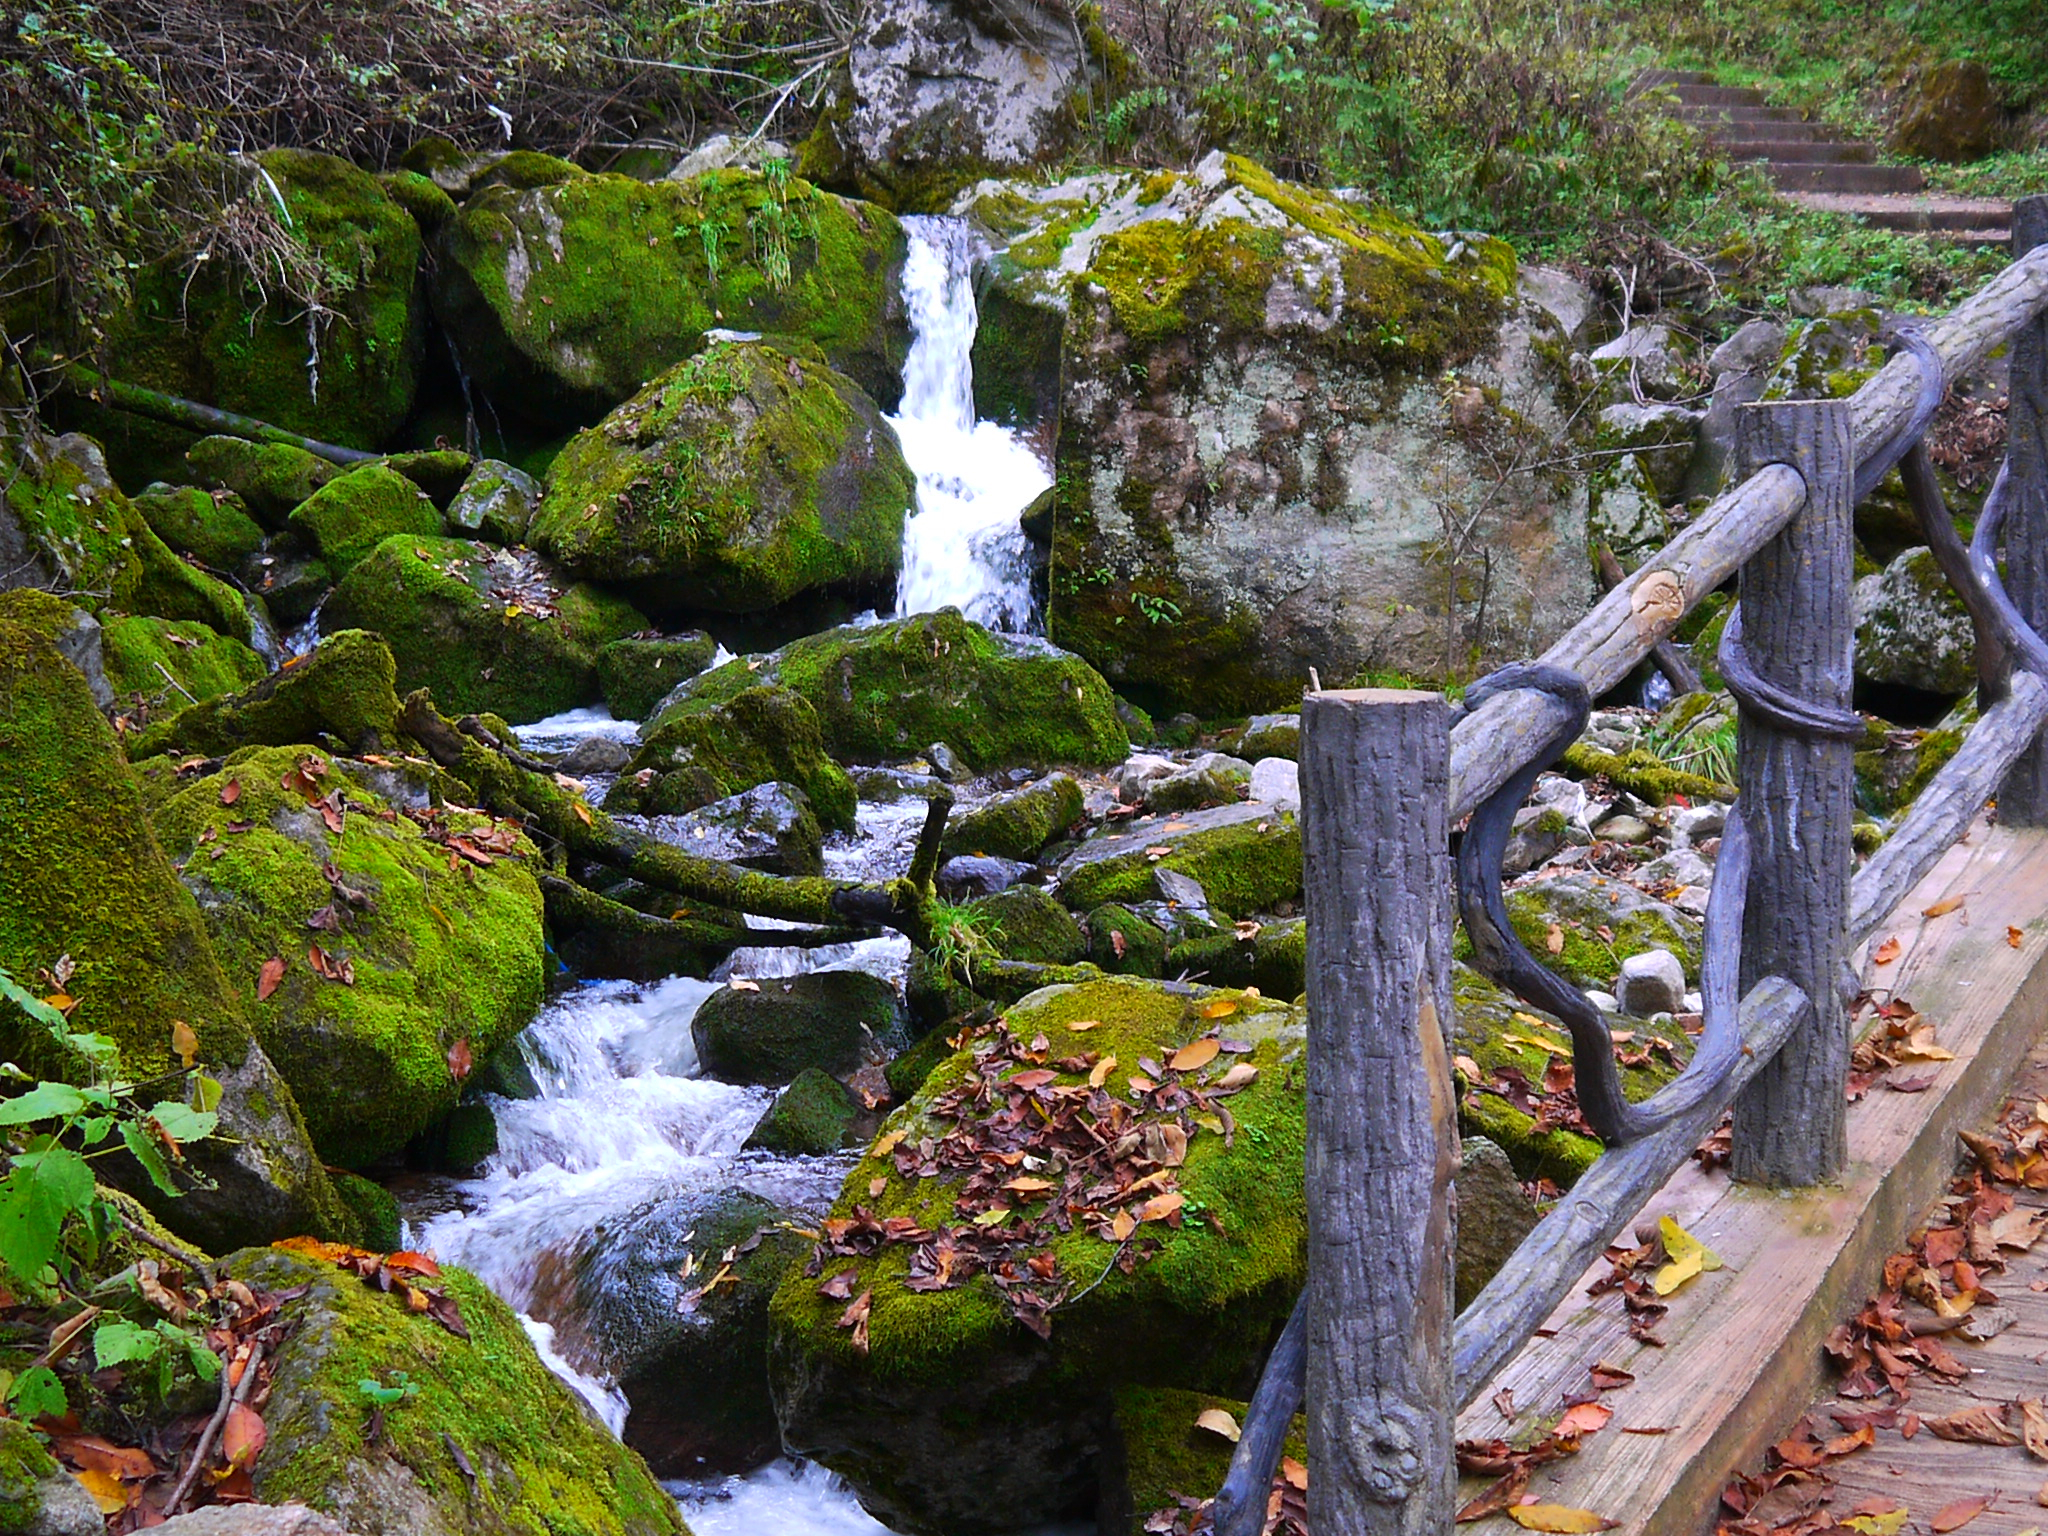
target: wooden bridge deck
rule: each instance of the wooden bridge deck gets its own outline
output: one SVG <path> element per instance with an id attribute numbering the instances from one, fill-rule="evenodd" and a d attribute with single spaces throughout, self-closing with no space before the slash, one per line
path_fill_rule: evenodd
<path id="1" fill-rule="evenodd" d="M 1713 1527 L 1721 1489 L 1735 1472 L 1749 1468 L 1828 1387 L 1821 1341 L 1877 1287 L 1885 1260 L 1946 1188 L 1956 1166 L 1959 1132 L 1991 1121 L 2034 1042 L 2048 1005 L 2048 832 L 1989 828 L 1980 819 L 1877 932 L 1871 949 L 1897 939 L 1897 958 L 1882 966 L 1862 958 L 1864 984 L 1910 1000 L 1938 1030 L 1938 1043 L 1956 1059 L 1907 1069 L 1935 1080 L 1923 1092 L 1872 1091 L 1849 1110 L 1850 1169 L 1839 1188 L 1782 1194 L 1734 1185 L 1725 1173 L 1686 1164 L 1644 1210 L 1646 1219 L 1669 1215 L 1721 1256 L 1726 1268 L 1695 1278 L 1668 1298 L 1656 1348 L 1632 1338 L 1620 1294 L 1588 1296 L 1582 1284 L 1458 1419 L 1461 1440 L 1534 1438 L 1569 1405 L 1593 1391 L 1590 1368 L 1599 1363 L 1633 1375 L 1633 1382 L 1598 1394 L 1614 1416 L 1577 1454 L 1535 1469 L 1525 1497 L 1606 1515 L 1625 1533 L 1697 1533 Z M 1992 1345 L 2000 1372 L 2048 1378 L 2032 1361 L 2048 1344 L 2048 1297 L 2028 1294 L 2029 1320 Z M 1881 1447 L 1829 1470 L 1896 1494 L 1900 1481 L 1883 1470 L 1914 1447 L 1892 1432 Z M 2033 1473 L 2028 1499 L 2048 1466 L 2029 1469 L 2020 1452 L 2004 1452 L 2016 1488 Z M 1992 1536 L 2025 1527 L 1986 1518 L 1970 1530 Z M 1500 1516 L 1465 1528 L 1505 1532 L 1516 1528 Z M 1487 1480 L 1467 1478 L 1460 1499 L 1482 1492 Z M 1589 1284 L 1611 1269 L 1603 1262 L 1585 1277 Z M 2011 1386 L 2001 1375 L 1986 1398 Z"/>

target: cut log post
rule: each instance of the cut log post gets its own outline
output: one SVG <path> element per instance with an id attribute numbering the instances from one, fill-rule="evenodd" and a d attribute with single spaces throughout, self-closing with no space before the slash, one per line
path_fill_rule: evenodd
<path id="1" fill-rule="evenodd" d="M 1451 1529 L 1455 1489 L 1450 1354 L 1453 1301 L 1453 1181 L 1458 1161 L 1455 1094 L 1448 1049 L 1452 870 L 1448 853 L 1448 705 L 1434 694 L 1364 690 L 1310 693 L 1302 710 L 1303 831 L 1308 942 L 1307 1186 L 1309 1241 L 1307 1340 L 1310 1528 L 1353 1536 L 1440 1533 Z"/>
<path id="2" fill-rule="evenodd" d="M 1735 1101 L 1730 1169 L 1739 1180 L 1781 1187 L 1817 1184 L 1839 1175 L 1847 1159 L 1845 1086 L 1849 1051 L 1848 1020 L 1840 991 L 1851 868 L 1853 743 L 1809 738 L 1776 728 L 1744 711 L 1739 725 L 1739 798 L 1754 838 L 1754 859 L 1742 943 L 1741 986 L 1745 991 L 1766 977 L 1781 976 L 1807 994 L 1812 1016 Z M 1747 652 L 1762 680 L 1824 709 L 1848 709 L 1853 677 L 1852 526 L 1856 450 L 1853 409 L 1847 401 L 1788 401 L 1745 406 L 1738 413 L 1738 456 L 1744 474 L 1771 464 L 1790 465 L 1806 483 L 1806 506 L 1743 570 L 1739 602 Z"/>
<path id="3" fill-rule="evenodd" d="M 2007 421 L 2011 506 L 2005 526 L 2007 587 L 2023 615 L 2036 632 L 2048 634 L 2048 311 L 2016 329 L 2011 340 L 2009 398 Z M 2042 738 L 2014 765 L 1998 795 L 1999 820 L 2008 826 L 2048 826 L 2048 737 Z M 2048 245 L 2048 194 L 2016 200 L 2013 213 L 2013 247 L 2016 258 Z"/>

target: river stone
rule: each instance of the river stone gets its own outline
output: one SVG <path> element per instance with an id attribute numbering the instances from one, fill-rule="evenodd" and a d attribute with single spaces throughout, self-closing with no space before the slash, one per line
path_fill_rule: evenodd
<path id="1" fill-rule="evenodd" d="M 171 1518 L 152 1529 L 174 1536 L 354 1536 L 347 1529 L 329 1517 L 303 1505 L 242 1504 L 238 1505 L 214 1505 Z"/>
<path id="2" fill-rule="evenodd" d="M 363 1536 L 527 1536 L 540 1531 L 576 1532 L 583 1536 L 687 1536 L 679 1512 L 636 1453 L 615 1440 L 577 1395 L 542 1363 L 517 1314 L 468 1271 L 445 1267 L 431 1284 L 456 1302 L 469 1337 L 458 1339 L 428 1315 L 411 1312 L 402 1297 L 377 1291 L 337 1265 L 272 1249 L 250 1249 L 224 1260 L 225 1272 L 253 1288 L 286 1293 L 280 1314 L 288 1326 L 272 1357 L 276 1369 L 263 1414 L 268 1439 L 252 1470 L 256 1497 L 267 1502 L 303 1501 Z M 373 1444 L 361 1381 L 389 1382 L 399 1369 L 419 1391 L 381 1416 L 382 1440 Z"/>
<path id="3" fill-rule="evenodd" d="M 173 488 L 153 489 L 133 498 L 134 506 L 151 528 L 173 549 L 217 570 L 231 570 L 262 546 L 267 533 L 249 514 L 239 498 L 229 491 L 215 493 L 189 486 Z"/>
<path id="4" fill-rule="evenodd" d="M 972 853 L 1028 861 L 1082 818 L 1081 788 L 1069 773 L 1052 773 L 1021 789 L 999 793 L 951 818 L 941 845 L 944 855 Z"/>
<path id="5" fill-rule="evenodd" d="M 0 1419 L 0 1529 L 19 1536 L 104 1536 L 105 1522 L 92 1496 L 74 1475 L 58 1464 L 32 1429 L 18 1418 Z"/>
<path id="6" fill-rule="evenodd" d="M 816 1067 L 842 1078 L 873 1059 L 884 1059 L 905 1043 L 903 1006 L 893 986 L 860 971 L 818 971 L 787 978 L 763 977 L 750 988 L 724 988 L 707 999 L 692 1018 L 692 1033 L 703 1072 L 732 1083 L 787 1084 L 807 1067 Z"/>
<path id="7" fill-rule="evenodd" d="M 797 1156 L 819 1156 L 836 1152 L 849 1143 L 859 1112 L 847 1087 L 822 1070 L 808 1066 L 781 1091 L 747 1137 L 743 1147 Z"/>
<path id="8" fill-rule="evenodd" d="M 1488 238 L 1440 240 L 1378 209 L 1276 179 L 1254 163 L 1216 152 L 1188 173 L 1103 172 L 1056 181 L 983 183 L 954 205 L 1009 245 L 993 259 L 974 359 L 977 390 L 1031 392 L 1044 372 L 1061 379 L 1049 636 L 1100 667 L 1113 686 L 1209 715 L 1296 706 L 1311 667 L 1340 680 L 1368 668 L 1440 675 L 1451 652 L 1477 670 L 1539 650 L 1584 613 L 1592 598 L 1583 477 L 1514 477 L 1494 493 L 1498 454 L 1569 452 L 1575 398 L 1560 329 L 1548 312 L 1516 297 L 1513 252 Z M 1429 485 L 1446 485 L 1475 522 L 1456 550 L 1444 550 L 1443 500 Z M 1453 367 L 1479 409 L 1460 420 L 1439 381 Z"/>
<path id="9" fill-rule="evenodd" d="M 304 449 L 281 443 L 259 443 L 236 437 L 219 435 L 203 437 L 185 452 L 185 461 L 199 485 L 219 488 L 239 496 L 249 513 L 273 531 L 281 529 L 289 513 L 342 471 L 337 465 Z"/>
<path id="10" fill-rule="evenodd" d="M 394 691 L 395 663 L 382 637 L 357 630 L 344 630 L 327 636 L 293 667 L 269 674 L 245 690 L 191 707 L 147 730 L 128 747 L 131 761 L 174 750 L 201 756 L 225 756 L 247 746 L 282 746 L 331 738 L 353 751 L 381 752 L 397 743 L 398 701 Z"/>
<path id="11" fill-rule="evenodd" d="M 866 15 L 813 133 L 799 149 L 799 168 L 814 180 L 904 211 L 936 212 L 965 182 L 1057 160 L 1072 147 L 1083 126 L 1079 114 L 1094 84 L 1094 67 L 1072 13 L 1058 0 L 992 4 L 984 0 L 885 0 Z"/>
<path id="12" fill-rule="evenodd" d="M 960 855 L 946 859 L 936 873 L 936 886 L 945 899 L 957 901 L 1006 891 L 1032 867 L 1021 861 L 981 855 Z"/>
<path id="13" fill-rule="evenodd" d="M 706 632 L 699 630 L 671 636 L 625 638 L 608 643 L 599 653 L 597 665 L 598 685 L 614 718 L 622 720 L 646 720 L 681 683 L 705 670 L 717 652 L 717 642 Z"/>
<path id="14" fill-rule="evenodd" d="M 175 713 L 190 703 L 200 703 L 247 688 L 269 673 L 261 656 L 240 641 L 218 634 L 203 624 L 130 615 L 109 618 L 101 633 L 104 682 L 129 705 L 141 704 L 146 712 L 131 718 L 131 725 L 149 716 Z"/>
<path id="15" fill-rule="evenodd" d="M 1602 372 L 1639 386 L 1645 394 L 1667 399 L 1687 390 L 1689 379 L 1684 367 L 1684 345 L 1670 326 L 1660 322 L 1636 324 L 1620 336 L 1592 350 L 1589 358 Z"/>
<path id="16" fill-rule="evenodd" d="M 721 700 L 691 700 L 666 707 L 659 718 L 642 727 L 641 742 L 627 770 L 606 797 L 606 808 L 616 814 L 680 814 L 766 783 L 780 780 L 803 788 L 822 826 L 851 832 L 856 820 L 856 795 L 848 775 L 825 755 L 816 710 L 803 698 L 784 687 L 752 686 Z"/>
<path id="17" fill-rule="evenodd" d="M 1088 909 L 1105 902 L 1134 903 L 1166 898 L 1155 876 L 1160 869 L 1195 879 L 1217 911 L 1240 917 L 1270 910 L 1301 895 L 1302 861 L 1300 826 L 1292 816 L 1269 806 L 1242 804 L 1179 816 L 1187 829 L 1170 832 L 1154 827 L 1092 840 L 1076 850 L 1059 868 L 1059 896 L 1071 908 Z M 1161 856 L 1151 851 L 1159 847 L 1171 850 Z"/>
<path id="18" fill-rule="evenodd" d="M 1923 546 L 1904 551 L 1881 574 L 1864 577 L 1855 584 L 1856 675 L 1871 682 L 1900 685 L 1952 697 L 1969 691 L 1976 683 L 1975 633 L 1966 610 L 1942 574 L 1930 550 Z"/>
<path id="19" fill-rule="evenodd" d="M 1678 958 L 1665 950 L 1653 949 L 1628 957 L 1620 967 L 1616 996 L 1623 1012 L 1640 1017 L 1681 1011 L 1685 992 L 1685 971 Z"/>
<path id="20" fill-rule="evenodd" d="M 626 767 L 632 756 L 632 749 L 627 743 L 608 736 L 594 735 L 583 739 L 557 764 L 558 770 L 571 777 L 580 778 L 595 774 L 616 774 Z"/>
<path id="21" fill-rule="evenodd" d="M 1055 965 L 1077 961 L 1087 953 L 1088 941 L 1076 919 L 1042 886 L 1013 885 L 1000 892 L 979 897 L 968 904 L 968 909 L 987 922 L 986 937 L 1008 959 Z"/>
<path id="22" fill-rule="evenodd" d="M 803 789 L 788 783 L 770 782 L 699 808 L 682 816 L 660 818 L 662 837 L 689 854 L 726 860 L 772 873 L 786 875 L 816 875 L 823 872 L 822 830 Z"/>
<path id="23" fill-rule="evenodd" d="M 1472 1136 L 1462 1139 L 1460 1167 L 1455 1181 L 1457 1207 L 1455 1293 L 1458 1308 L 1467 1307 L 1493 1275 L 1498 1272 L 1536 1225 L 1539 1215 L 1520 1183 L 1512 1163 L 1503 1149 L 1483 1136 Z"/>
<path id="24" fill-rule="evenodd" d="M 478 460 L 445 509 L 445 519 L 450 530 L 459 534 L 479 536 L 507 546 L 523 545 L 541 496 L 540 484 L 524 471 L 497 459 Z"/>
<path id="25" fill-rule="evenodd" d="M 392 534 L 439 536 L 443 527 L 441 514 L 427 494 L 409 479 L 380 461 L 356 467 L 322 486 L 288 515 L 287 526 L 308 541 L 331 570 L 341 577 Z"/>
<path id="26" fill-rule="evenodd" d="M 1299 811 L 1301 800 L 1298 765 L 1293 759 L 1284 757 L 1261 758 L 1254 765 L 1248 788 L 1248 799 L 1282 811 Z"/>
<path id="27" fill-rule="evenodd" d="M 1167 813 L 1233 803 L 1245 797 L 1252 773 L 1252 763 L 1219 752 L 1208 752 L 1145 785 L 1145 806 L 1154 812 Z"/>
<path id="28" fill-rule="evenodd" d="M 297 534 L 283 533 L 270 536 L 261 548 L 242 561 L 235 573 L 240 586 L 263 602 L 275 624 L 286 630 L 295 629 L 310 619 L 334 584 L 333 573 Z"/>

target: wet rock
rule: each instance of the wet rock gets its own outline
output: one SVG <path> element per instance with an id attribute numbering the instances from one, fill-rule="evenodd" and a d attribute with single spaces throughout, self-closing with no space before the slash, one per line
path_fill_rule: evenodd
<path id="1" fill-rule="evenodd" d="M 173 1536 L 353 1536 L 347 1529 L 324 1514 L 301 1505 L 244 1504 L 240 1505 L 214 1505 L 172 1518 L 153 1528 Z"/>
<path id="2" fill-rule="evenodd" d="M 1239 740 L 1238 751 L 1242 757 L 1256 761 L 1268 757 L 1292 759 L 1297 758 L 1300 729 L 1299 714 L 1265 714 L 1252 717 Z"/>
<path id="3" fill-rule="evenodd" d="M 663 836 L 689 853 L 726 860 L 779 875 L 816 875 L 823 871 L 823 832 L 803 790 L 792 784 L 771 782 L 710 804 L 682 816 L 663 819 Z"/>
<path id="4" fill-rule="evenodd" d="M 258 1500 L 304 1502 L 364 1536 L 506 1536 L 538 1530 L 575 1530 L 591 1536 L 683 1536 L 674 1500 L 656 1483 L 637 1454 L 618 1443 L 569 1388 L 543 1365 L 516 1314 L 468 1272 L 447 1267 L 434 1283 L 457 1303 L 470 1339 L 456 1340 L 429 1316 L 410 1312 L 400 1296 L 380 1293 L 339 1267 L 270 1249 L 236 1253 L 225 1264 L 230 1274 L 253 1287 L 290 1293 L 282 1314 L 291 1327 L 273 1357 L 276 1369 L 264 1415 L 268 1440 L 253 1470 Z M 382 1418 L 382 1442 L 372 1444 L 360 1381 L 388 1382 L 402 1368 L 418 1394 Z"/>
<path id="5" fill-rule="evenodd" d="M 1900 154 L 1954 163 L 1979 159 L 1999 147 L 2006 124 L 1998 90 L 1984 64 L 1974 59 L 1948 59 L 1920 71 L 1908 86 L 1891 139 L 1891 147 Z"/>
<path id="6" fill-rule="evenodd" d="M 1228 1059 L 1260 1074 L 1228 1103 L 1238 1127 L 1234 1148 L 1198 1125 L 1171 1175 L 1188 1200 L 1214 1215 L 1214 1224 L 1156 1224 L 1157 1254 L 1114 1283 L 1077 1293 L 1051 1315 L 1048 1339 L 1016 1324 L 989 1274 L 951 1290 L 913 1292 L 896 1248 L 874 1259 L 824 1258 L 821 1274 L 853 1269 L 850 1295 L 871 1294 L 867 1353 L 836 1326 L 848 1303 L 819 1294 L 820 1275 L 791 1269 L 772 1303 L 771 1378 L 786 1448 L 848 1476 L 868 1510 L 896 1530 L 978 1536 L 1061 1518 L 1089 1493 L 1100 1434 L 1099 1405 L 1117 1384 L 1139 1379 L 1197 1390 L 1247 1390 L 1303 1279 L 1306 1226 L 1299 1179 L 1304 1103 L 1290 1073 L 1306 1039 L 1301 1010 L 1239 993 L 1228 1033 L 1255 1049 Z M 1020 1038 L 1087 1039 L 1089 1050 L 1132 1062 L 1205 1033 L 1200 1011 L 1216 994 L 1204 988 L 1113 978 L 1044 989 L 1009 1007 L 1007 1029 Z M 938 1223 L 949 1220 L 954 1178 L 916 1179 L 896 1173 L 893 1159 L 866 1157 L 851 1170 L 833 1215 L 849 1216 L 855 1204 Z M 977 1068 L 974 1052 L 962 1049 L 936 1068 L 911 1104 L 889 1121 L 910 1141 L 951 1128 L 925 1108 Z M 1079 1223 L 1045 1243 L 1057 1274 L 1093 1279 L 1119 1246 Z M 1085 1019 L 1099 1022 L 1084 1038 L 1065 1027 Z"/>
<path id="7" fill-rule="evenodd" d="M 1942 574 L 1930 550 L 1920 546 L 1901 553 L 1881 574 L 1861 578 L 1855 587 L 1856 675 L 1871 682 L 1900 685 L 1953 698 L 1966 692 L 1976 684 L 1975 634 L 1966 610 Z"/>
<path id="8" fill-rule="evenodd" d="M 131 709 L 141 703 L 153 715 L 173 714 L 190 703 L 202 703 L 252 685 L 266 676 L 268 669 L 261 656 L 240 641 L 218 634 L 201 623 L 132 616 L 110 618 L 102 630 L 103 676 L 112 693 Z"/>
<path id="9" fill-rule="evenodd" d="M 1462 1140 L 1460 1165 L 1456 1180 L 1457 1214 L 1455 1290 L 1456 1303 L 1462 1310 L 1512 1256 L 1537 1223 L 1538 1213 L 1521 1185 L 1512 1163 L 1503 1149 L 1483 1136 L 1471 1136 Z"/>
<path id="10" fill-rule="evenodd" d="M 129 749 L 134 760 L 174 750 L 205 756 L 223 756 L 245 746 L 311 743 L 330 736 L 351 750 L 379 751 L 396 743 L 398 702 L 394 689 L 395 662 L 380 636 L 345 629 L 327 637 L 293 669 L 270 674 L 246 690 L 187 709 L 159 725 L 152 725 Z"/>
<path id="11" fill-rule="evenodd" d="M 626 742 L 607 736 L 590 736 L 581 741 L 557 766 L 562 773 L 578 778 L 596 774 L 616 774 L 624 768 L 632 757 L 632 749 Z"/>
<path id="12" fill-rule="evenodd" d="M 597 663 L 598 685 L 614 718 L 624 720 L 646 720 L 681 683 L 705 670 L 717 652 L 717 643 L 702 630 L 657 638 L 628 638 L 612 641 L 600 650 Z"/>
<path id="13" fill-rule="evenodd" d="M 1082 790 L 1071 774 L 1052 773 L 1023 788 L 991 796 L 980 804 L 955 815 L 949 822 L 941 851 L 948 856 L 972 852 L 1027 862 L 1082 818 Z"/>
<path id="14" fill-rule="evenodd" d="M 1031 866 L 1020 861 L 977 855 L 961 855 L 944 860 L 936 875 L 936 884 L 941 896 L 955 901 L 997 893 L 1008 889 L 1030 871 Z"/>
<path id="15" fill-rule="evenodd" d="M 1273 807 L 1277 811 L 1298 811 L 1301 803 L 1298 765 L 1291 758 L 1267 757 L 1255 762 L 1248 788 L 1248 799 Z"/>
<path id="16" fill-rule="evenodd" d="M 393 1252 L 403 1247 L 403 1217 L 397 1201 L 384 1186 L 367 1177 L 344 1171 L 330 1170 L 330 1177 L 338 1194 L 359 1219 L 361 1226 L 361 1245 L 375 1252 Z"/>
<path id="17" fill-rule="evenodd" d="M 1671 829 L 1677 846 L 1690 847 L 1723 834 L 1726 824 L 1727 806 L 1707 802 L 1676 810 L 1671 820 Z"/>
<path id="18" fill-rule="evenodd" d="M 1145 785 L 1146 808 L 1163 813 L 1197 809 L 1233 803 L 1243 797 L 1251 779 L 1252 765 L 1244 760 L 1221 753 L 1208 752 Z"/>
<path id="19" fill-rule="evenodd" d="M 467 540 L 406 534 L 384 540 L 349 570 L 329 599 L 323 617 L 337 626 L 375 630 L 392 647 L 400 693 L 428 687 L 441 711 L 451 715 L 479 712 L 527 722 L 587 703 L 597 696 L 596 663 L 603 646 L 646 625 L 644 617 L 622 598 L 568 577 L 536 554 Z"/>
<path id="20" fill-rule="evenodd" d="M 827 366 L 815 349 L 721 340 L 656 378 L 591 429 L 576 435 L 555 460 L 528 536 L 535 546 L 581 577 L 628 584 L 651 611 L 757 612 L 823 586 L 892 581 L 900 559 L 904 514 L 913 501 L 914 480 L 877 402 L 850 379 Z"/>
<path id="21" fill-rule="evenodd" d="M 1300 1001 L 1305 991 L 1306 951 L 1306 926 L 1303 919 L 1263 923 L 1247 938 L 1241 929 L 1222 928 L 1203 933 L 1185 931 L 1167 955 L 1165 974 L 1197 976 L 1211 985 L 1256 986 L 1263 995 Z"/>
<path id="22" fill-rule="evenodd" d="M 1013 885 L 1002 891 L 973 900 L 968 908 L 987 924 L 985 936 L 1006 958 L 1047 964 L 1067 964 L 1088 954 L 1088 941 L 1076 919 L 1041 886 Z"/>
<path id="23" fill-rule="evenodd" d="M 235 573 L 242 586 L 263 601 L 274 622 L 285 630 L 294 629 L 308 621 L 334 583 L 333 573 L 296 534 L 273 535 L 262 548 L 243 561 Z"/>
<path id="24" fill-rule="evenodd" d="M 396 534 L 439 536 L 443 527 L 440 513 L 424 490 L 382 462 L 360 465 L 323 485 L 289 514 L 288 527 L 310 543 L 330 570 L 343 577 L 387 537 Z"/>
<path id="25" fill-rule="evenodd" d="M 1660 1013 L 1676 1013 L 1682 1010 L 1685 992 L 1685 970 L 1678 958 L 1665 950 L 1654 949 L 1630 956 L 1622 962 L 1616 992 L 1622 1011 L 1638 1017 L 1647 1017 Z"/>
<path id="26" fill-rule="evenodd" d="M 903 1006 L 893 987 L 877 978 L 858 971 L 820 971 L 787 978 L 763 978 L 751 989 L 724 988 L 705 1001 L 692 1020 L 692 1032 L 703 1071 L 726 1082 L 786 1084 L 809 1066 L 843 1077 L 872 1059 L 884 1059 L 905 1042 Z"/>
<path id="27" fill-rule="evenodd" d="M 381 818 L 388 803 L 335 759 L 308 747 L 265 748 L 180 788 L 156 811 L 155 830 L 198 903 L 224 970 L 260 1041 L 299 1099 L 316 1146 L 327 1162 L 357 1168 L 392 1154 L 455 1106 L 461 1087 L 449 1055 L 461 1043 L 474 1061 L 521 1032 L 541 1004 L 545 971 L 541 897 L 523 840 L 501 850 L 488 866 L 450 867 L 451 851 L 406 817 Z M 450 810 L 448 829 L 479 838 L 492 830 L 486 815 Z M 330 823 L 319 802 L 336 792 L 347 808 Z M 282 968 L 269 988 L 262 979 L 273 958 Z"/>
<path id="28" fill-rule="evenodd" d="M 627 771 L 607 795 L 606 808 L 614 813 L 681 814 L 772 781 L 794 784 L 805 792 L 821 825 L 838 831 L 854 828 L 857 800 L 851 780 L 824 752 L 817 713 L 805 699 L 783 686 L 749 686 L 728 697 L 671 701 L 656 720 L 643 727 L 641 741 Z"/>
<path id="29" fill-rule="evenodd" d="M 542 495 L 539 483 L 520 469 L 495 459 L 483 459 L 476 463 L 446 506 L 445 519 L 450 532 L 480 537 L 508 546 L 523 545 Z"/>
<path id="30" fill-rule="evenodd" d="M 1068 906 L 1083 910 L 1108 902 L 1136 902 L 1165 898 L 1154 875 L 1159 868 L 1189 876 L 1199 884 L 1216 910 L 1236 916 L 1274 910 L 1277 904 L 1299 898 L 1301 891 L 1301 832 L 1293 818 L 1261 805 L 1188 814 L 1189 829 L 1168 834 L 1151 828 L 1085 843 L 1059 867 L 1059 895 Z M 1155 847 L 1170 851 L 1155 855 Z"/>
<path id="31" fill-rule="evenodd" d="M 786 1154 L 813 1156 L 831 1153 L 849 1144 L 859 1112 L 846 1086 L 822 1070 L 814 1067 L 804 1069 L 782 1090 L 749 1135 L 744 1147 Z"/>
<path id="32" fill-rule="evenodd" d="M 934 741 L 925 751 L 924 758 L 929 763 L 933 776 L 946 783 L 958 782 L 970 776 L 971 771 L 959 755 L 944 741 Z"/>

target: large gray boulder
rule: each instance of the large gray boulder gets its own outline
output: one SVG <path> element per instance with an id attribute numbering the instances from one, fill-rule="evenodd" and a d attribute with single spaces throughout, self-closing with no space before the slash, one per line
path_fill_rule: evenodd
<path id="1" fill-rule="evenodd" d="M 1903 686 L 1952 697 L 1966 692 L 1976 683 L 1974 633 L 1967 611 L 1944 577 L 1930 550 L 1921 546 L 1901 553 L 1882 573 L 1858 580 L 1854 595 L 1857 676 L 1872 682 Z"/>

